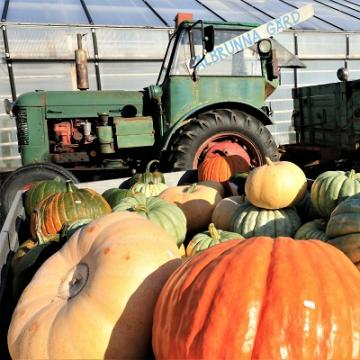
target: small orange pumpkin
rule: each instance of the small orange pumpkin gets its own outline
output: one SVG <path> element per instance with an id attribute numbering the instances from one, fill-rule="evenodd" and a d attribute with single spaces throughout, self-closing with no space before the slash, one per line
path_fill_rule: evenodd
<path id="1" fill-rule="evenodd" d="M 206 157 L 204 161 L 199 165 L 198 170 L 198 175 L 199 181 L 210 180 L 221 182 L 227 181 L 233 175 L 239 172 L 245 172 L 249 171 L 250 167 L 250 163 L 242 157 L 238 155 L 222 156 L 224 155 L 218 155 L 216 156 Z"/>

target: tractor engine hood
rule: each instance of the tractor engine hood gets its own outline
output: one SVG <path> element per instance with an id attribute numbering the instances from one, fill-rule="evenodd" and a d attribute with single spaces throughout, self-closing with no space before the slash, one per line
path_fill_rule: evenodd
<path id="1" fill-rule="evenodd" d="M 47 92 L 43 91 L 38 91 L 22 94 L 16 101 L 13 106 L 13 110 L 16 115 L 16 108 L 31 107 L 43 107 L 47 118 L 72 118 L 97 117 L 99 113 L 106 113 L 110 116 L 114 116 L 131 117 L 143 115 L 144 91 L 124 91 L 120 90 L 118 91 L 51 91 Z"/>

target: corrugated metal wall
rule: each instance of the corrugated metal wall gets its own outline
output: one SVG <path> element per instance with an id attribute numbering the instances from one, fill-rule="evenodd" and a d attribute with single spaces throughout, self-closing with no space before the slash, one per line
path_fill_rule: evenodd
<path id="1" fill-rule="evenodd" d="M 0 0 L 0 15 L 3 8 L 0 41 L 0 100 L 12 97 L 12 93 L 19 94 L 37 89 L 50 90 L 76 90 L 74 67 L 74 51 L 76 47 L 76 32 L 84 33 L 84 45 L 89 55 L 90 89 L 98 89 L 100 80 L 102 89 L 138 90 L 156 81 L 169 36 L 172 30 L 174 16 L 179 10 L 192 12 L 196 18 L 207 20 L 226 20 L 266 22 L 305 3 L 300 0 L 290 2 L 283 0 L 256 0 L 252 2 L 231 0 L 175 0 L 124 0 L 120 2 L 113 0 L 102 1 L 90 0 L 80 2 L 76 0 L 63 0 L 56 4 L 45 0 L 12 0 L 8 2 Z M 291 123 L 292 104 L 291 93 L 292 87 L 338 81 L 335 74 L 339 67 L 348 66 L 351 79 L 360 78 L 360 6 L 349 0 L 328 0 L 325 4 L 320 1 L 313 1 L 316 9 L 316 16 L 295 29 L 280 34 L 275 38 L 289 50 L 297 54 L 308 67 L 300 70 L 282 69 L 281 85 L 268 101 L 274 113 L 271 130 L 278 144 L 290 143 L 295 139 Z M 0 106 L 0 171 L 18 167 L 21 163 L 17 148 L 15 123 Z M 94 50 L 94 35 L 97 39 L 98 55 Z M 15 83 L 10 86 L 11 72 Z M 70 22 L 83 25 L 66 25 Z M 81 4 L 86 4 L 87 14 Z M 37 24 L 33 23 L 48 23 L 53 25 Z M 6 48 L 4 40 L 8 43 Z"/>

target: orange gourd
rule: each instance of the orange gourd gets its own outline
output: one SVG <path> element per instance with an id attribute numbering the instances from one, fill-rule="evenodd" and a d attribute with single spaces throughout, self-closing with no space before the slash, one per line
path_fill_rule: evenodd
<path id="1" fill-rule="evenodd" d="M 211 180 L 220 182 L 224 182 L 228 180 L 233 175 L 239 172 L 246 172 L 250 170 L 250 165 L 248 161 L 242 157 L 238 155 L 234 155 L 226 156 L 218 155 L 216 156 L 206 157 L 204 161 L 199 165 L 198 170 L 198 175 L 199 181 Z"/>
<path id="2" fill-rule="evenodd" d="M 318 240 L 295 240 L 288 238 L 255 237 L 244 241 L 230 240 L 210 248 L 186 261 L 172 274 L 162 289 L 155 308 L 153 328 L 153 348 L 156 359 L 263 359 L 360 359 L 360 286 L 360 273 L 347 257 L 336 248 Z"/>
<path id="3" fill-rule="evenodd" d="M 194 183 L 190 185 L 185 185 L 170 187 L 162 192 L 158 197 L 175 204 L 181 208 L 185 215 L 187 222 L 187 230 L 189 233 L 200 232 L 208 227 L 208 226 L 211 221 L 211 216 L 216 205 L 222 198 L 218 190 L 207 186 Z"/>
<path id="4" fill-rule="evenodd" d="M 38 271 L 22 294 L 12 317 L 8 333 L 8 346 L 12 359 L 30 359 L 103 359 L 144 358 L 151 344 L 151 331 L 153 311 L 157 297 L 166 279 L 181 262 L 180 254 L 173 237 L 160 227 L 140 215 L 124 211 L 102 216 L 76 232 L 61 249 L 46 261 Z"/>
<path id="5" fill-rule="evenodd" d="M 307 179 L 302 169 L 292 162 L 284 161 L 272 162 L 268 157 L 265 164 L 256 168 L 251 171 L 246 179 L 245 186 L 245 194 L 248 200 L 256 207 L 267 209 L 279 209 L 292 206 L 302 199 L 307 189 Z"/>

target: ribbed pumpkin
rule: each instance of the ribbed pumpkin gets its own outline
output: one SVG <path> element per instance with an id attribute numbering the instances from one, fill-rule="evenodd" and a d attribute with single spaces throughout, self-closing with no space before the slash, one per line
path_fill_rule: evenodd
<path id="1" fill-rule="evenodd" d="M 221 182 L 227 181 L 230 177 L 236 173 L 241 172 L 246 172 L 250 170 L 250 166 L 249 162 L 242 157 L 238 155 L 232 155 L 226 156 L 221 154 L 216 156 L 206 157 L 203 162 L 199 165 L 198 170 L 198 177 L 199 181 L 210 180 Z"/>
<path id="2" fill-rule="evenodd" d="M 52 180 L 46 180 L 35 182 L 31 187 L 25 194 L 25 204 L 24 204 L 27 216 L 30 217 L 33 211 L 41 200 L 52 194 L 59 192 L 66 192 L 66 182 L 58 177 Z"/>
<path id="3" fill-rule="evenodd" d="M 198 185 L 202 185 L 210 187 L 216 189 L 220 194 L 223 198 L 225 195 L 225 189 L 223 185 L 219 182 L 211 180 L 206 180 L 202 181 L 198 181 L 197 183 Z"/>
<path id="4" fill-rule="evenodd" d="M 168 185 L 165 184 L 160 182 L 158 183 L 150 183 L 152 182 L 146 183 L 138 182 L 131 187 L 131 191 L 134 193 L 141 193 L 148 197 L 151 196 L 155 196 L 159 195 L 162 191 L 168 188 Z"/>
<path id="5" fill-rule="evenodd" d="M 94 219 L 104 214 L 111 212 L 111 207 L 103 197 L 95 191 L 91 189 L 77 189 L 70 180 L 66 182 L 67 192 L 53 194 L 44 199 L 33 212 L 31 220 L 31 233 L 33 238 L 37 238 L 40 244 L 54 237 L 61 229 L 65 223 L 84 218 L 89 218 Z"/>
<path id="6" fill-rule="evenodd" d="M 132 194 L 131 190 L 127 189 L 111 188 L 104 191 L 102 195 L 112 208 L 113 208 L 123 199 L 131 195 Z"/>
<path id="7" fill-rule="evenodd" d="M 339 171 L 327 171 L 318 175 L 311 187 L 311 199 L 314 206 L 318 213 L 323 217 L 327 219 L 329 218 L 331 213 L 340 202 L 350 196 L 360 192 L 360 175 L 353 170 L 349 172 Z"/>
<path id="8" fill-rule="evenodd" d="M 247 201 L 240 205 L 235 212 L 232 218 L 230 226 L 230 230 L 238 233 L 247 238 L 255 236 L 268 236 L 272 237 L 285 236 L 293 236 L 297 230 L 301 225 L 301 221 L 295 209 L 291 207 L 274 210 L 264 209 L 253 206 L 250 202 Z"/>
<path id="9" fill-rule="evenodd" d="M 123 211 L 104 215 L 74 234 L 63 247 L 43 264 L 23 293 L 12 316 L 8 334 L 8 346 L 12 359 L 104 359 L 145 358 L 151 343 L 151 331 L 154 307 L 159 293 L 167 278 L 181 262 L 179 251 L 171 236 L 162 228 L 137 214 Z"/>
<path id="10" fill-rule="evenodd" d="M 232 196 L 221 199 L 216 206 L 212 214 L 211 220 L 218 229 L 221 229 L 226 231 L 230 229 L 231 220 L 236 210 L 245 200 L 244 196 Z"/>
<path id="11" fill-rule="evenodd" d="M 232 239 L 243 239 L 243 237 L 237 233 L 222 230 L 218 230 L 213 223 L 209 223 L 208 231 L 196 234 L 190 241 L 186 248 L 186 255 L 191 256 L 203 251 L 213 246 Z"/>
<path id="12" fill-rule="evenodd" d="M 187 228 L 186 222 L 186 218 L 182 210 L 174 204 L 159 198 L 151 197 L 147 197 L 143 194 L 137 194 L 130 197 L 128 197 L 122 200 L 119 204 L 114 207 L 113 211 L 130 211 L 138 213 L 140 215 L 145 217 L 154 223 L 159 225 L 174 237 L 175 241 L 179 247 L 185 240 Z"/>
<path id="13" fill-rule="evenodd" d="M 302 199 L 307 188 L 307 180 L 303 171 L 294 163 L 287 161 L 272 162 L 269 158 L 266 158 L 266 164 L 253 169 L 249 174 L 245 183 L 245 193 L 248 200 L 254 205 L 261 208 L 270 209 L 278 209 L 292 206 Z"/>
<path id="14" fill-rule="evenodd" d="M 328 242 L 338 248 L 345 253 L 358 268 L 360 271 L 360 193 L 358 193 L 349 197 L 345 200 L 339 203 L 333 211 L 327 224 L 326 233 L 329 238 Z"/>
<path id="15" fill-rule="evenodd" d="M 151 173 L 151 166 L 155 163 L 159 163 L 159 160 L 151 160 L 147 165 L 144 173 L 140 174 L 136 174 L 131 178 L 130 178 L 128 182 L 133 193 L 142 193 L 148 196 L 156 196 L 168 187 L 165 183 L 165 179 L 163 175 L 160 171 L 156 170 Z"/>
<path id="16" fill-rule="evenodd" d="M 190 233 L 199 232 L 206 229 L 211 221 L 211 216 L 216 205 L 222 198 L 219 192 L 215 189 L 207 186 L 195 184 L 170 187 L 162 192 L 159 196 L 162 199 L 175 204 L 181 208 L 184 213 L 187 220 L 187 231 Z"/>
<path id="17" fill-rule="evenodd" d="M 306 240 L 307 239 L 319 239 L 317 240 L 327 241 L 328 237 L 325 232 L 327 222 L 323 219 L 316 219 L 309 222 L 305 223 L 299 227 L 294 236 L 294 239 Z"/>
<path id="18" fill-rule="evenodd" d="M 279 238 L 257 237 L 245 241 L 229 240 L 187 260 L 173 273 L 163 287 L 155 307 L 152 342 L 156 359 L 234 359 L 238 360 L 261 359 L 299 359 L 303 360 L 326 359 L 360 359 L 360 353 L 360 287 L 355 285 L 360 283 L 360 274 L 347 258 L 334 247 L 318 240 L 296 241 L 289 238 Z"/>

